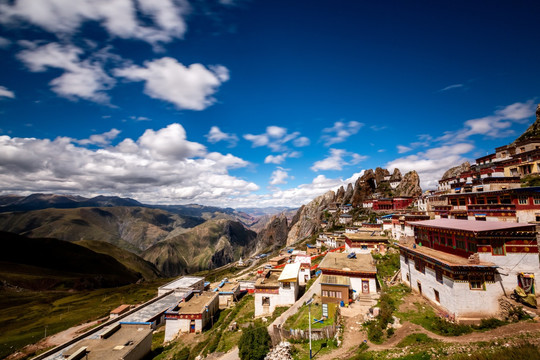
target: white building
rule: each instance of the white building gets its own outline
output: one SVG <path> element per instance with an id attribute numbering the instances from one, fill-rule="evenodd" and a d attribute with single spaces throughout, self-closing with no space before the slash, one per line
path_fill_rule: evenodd
<path id="1" fill-rule="evenodd" d="M 448 314 L 449 317 L 463 322 L 496 316 L 499 311 L 499 297 L 511 294 L 518 285 L 534 294 L 535 280 L 540 274 L 540 267 L 535 225 L 501 222 L 491 222 L 445 219 L 437 219 L 412 223 L 415 228 L 414 242 L 399 244 L 402 280 Z"/>
<path id="2" fill-rule="evenodd" d="M 299 291 L 299 285 L 298 278 L 300 270 L 300 263 L 294 263 L 285 265 L 282 272 L 270 271 L 263 277 L 257 280 L 254 293 L 255 297 L 255 317 L 271 315 L 277 306 L 285 306 L 295 304 Z"/>
<path id="3" fill-rule="evenodd" d="M 188 300 L 184 302 L 180 302 L 176 307 L 168 310 L 165 314 L 166 318 L 165 341 L 173 340 L 179 333 L 200 333 L 208 324 L 213 325 L 215 315 L 219 307 L 218 292 L 204 292 L 202 293 L 196 293 Z"/>

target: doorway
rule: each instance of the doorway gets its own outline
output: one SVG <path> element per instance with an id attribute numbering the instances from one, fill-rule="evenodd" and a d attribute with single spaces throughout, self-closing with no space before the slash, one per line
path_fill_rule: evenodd
<path id="1" fill-rule="evenodd" d="M 369 294 L 370 290 L 369 285 L 369 280 L 362 280 L 362 293 L 365 294 Z"/>

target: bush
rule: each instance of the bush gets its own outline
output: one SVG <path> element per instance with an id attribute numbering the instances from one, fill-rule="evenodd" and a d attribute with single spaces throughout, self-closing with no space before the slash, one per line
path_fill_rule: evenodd
<path id="1" fill-rule="evenodd" d="M 387 329 L 387 337 L 390 337 L 394 335 L 394 328 L 391 327 Z"/>
<path id="2" fill-rule="evenodd" d="M 379 322 L 377 321 L 370 321 L 364 324 L 366 326 L 367 330 L 368 339 L 374 343 L 381 343 L 384 334 Z"/>
<path id="3" fill-rule="evenodd" d="M 471 326 L 458 324 L 453 323 L 441 318 L 437 317 L 433 321 L 431 325 L 433 331 L 442 335 L 451 336 L 459 336 L 465 334 L 471 333 L 473 329 Z"/>
<path id="4" fill-rule="evenodd" d="M 240 360 L 262 360 L 266 355 L 269 352 L 271 339 L 267 331 L 266 327 L 262 326 L 255 327 L 251 326 L 250 327 L 243 329 L 242 335 L 238 343 Z"/>
<path id="5" fill-rule="evenodd" d="M 500 320 L 496 318 L 490 318 L 486 319 L 481 319 L 481 324 L 473 327 L 478 330 L 485 330 L 494 329 L 496 328 L 507 324 L 507 322 L 505 321 Z"/>

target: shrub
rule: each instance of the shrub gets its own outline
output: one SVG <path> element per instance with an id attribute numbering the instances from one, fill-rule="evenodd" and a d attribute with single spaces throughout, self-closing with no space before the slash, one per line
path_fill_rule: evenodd
<path id="1" fill-rule="evenodd" d="M 494 329 L 504 325 L 508 323 L 505 321 L 500 320 L 496 318 L 490 318 L 486 319 L 481 319 L 481 324 L 473 327 L 478 330 L 483 330 Z"/>
<path id="2" fill-rule="evenodd" d="M 243 329 L 242 335 L 238 343 L 240 360 L 263 360 L 270 348 L 270 344 L 271 340 L 266 328 L 267 327 L 262 326 L 255 327 L 251 326 L 250 327 Z"/>
<path id="3" fill-rule="evenodd" d="M 472 327 L 467 325 L 457 324 L 453 323 L 441 318 L 437 317 L 433 320 L 431 325 L 434 332 L 444 335 L 451 336 L 458 336 L 472 332 Z"/>
<path id="4" fill-rule="evenodd" d="M 384 334 L 379 322 L 377 321 L 370 321 L 364 324 L 366 326 L 367 330 L 368 339 L 374 343 L 381 343 Z"/>
<path id="5" fill-rule="evenodd" d="M 387 337 L 390 337 L 394 335 L 394 328 L 391 327 L 387 329 Z"/>

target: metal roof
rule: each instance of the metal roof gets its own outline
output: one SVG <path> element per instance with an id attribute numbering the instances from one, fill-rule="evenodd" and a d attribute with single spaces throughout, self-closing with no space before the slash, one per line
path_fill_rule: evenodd
<path id="1" fill-rule="evenodd" d="M 278 280 L 279 281 L 291 282 L 295 282 L 297 281 L 301 263 L 293 263 L 291 264 L 287 264 L 284 268 Z"/>
<path id="2" fill-rule="evenodd" d="M 480 221 L 470 220 L 448 219 L 436 219 L 432 220 L 420 221 L 414 222 L 410 222 L 411 225 L 418 226 L 432 227 L 444 229 L 449 229 L 475 232 L 505 230 L 520 230 L 530 231 L 531 224 L 493 221 Z"/>

